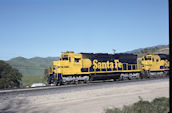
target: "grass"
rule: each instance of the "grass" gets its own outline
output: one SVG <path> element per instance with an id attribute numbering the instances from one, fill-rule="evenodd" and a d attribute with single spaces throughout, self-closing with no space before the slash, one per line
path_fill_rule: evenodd
<path id="1" fill-rule="evenodd" d="M 22 79 L 23 85 L 24 87 L 29 86 L 30 86 L 34 83 L 41 83 L 39 82 L 43 83 L 46 83 L 46 80 L 44 80 L 44 76 L 23 76 Z"/>
<path id="2" fill-rule="evenodd" d="M 132 105 L 127 106 L 123 106 L 123 108 L 121 109 L 117 108 L 109 109 L 106 110 L 106 113 L 168 113 L 169 111 L 169 98 L 163 97 L 159 97 L 161 98 L 156 98 L 152 101 L 151 102 L 147 101 L 143 101 L 141 98 L 140 101 L 137 102 Z"/>

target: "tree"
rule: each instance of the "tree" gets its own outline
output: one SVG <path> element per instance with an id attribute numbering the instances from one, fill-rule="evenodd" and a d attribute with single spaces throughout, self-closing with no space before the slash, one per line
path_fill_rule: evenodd
<path id="1" fill-rule="evenodd" d="M 44 80 L 47 80 L 48 78 L 48 69 L 45 69 L 44 72 Z"/>
<path id="2" fill-rule="evenodd" d="M 18 70 L 14 68 L 10 65 L 4 61 L 0 60 L 0 88 L 8 88 L 19 87 L 21 82 L 22 75 Z"/>

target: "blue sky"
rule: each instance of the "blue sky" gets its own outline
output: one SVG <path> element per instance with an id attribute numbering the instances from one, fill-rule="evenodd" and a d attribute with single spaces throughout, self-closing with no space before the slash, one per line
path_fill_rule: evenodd
<path id="1" fill-rule="evenodd" d="M 38 56 L 42 57 L 55 56 L 60 56 L 61 52 L 68 51 L 73 51 L 77 53 L 83 52 L 102 53 L 100 52 L 109 53 L 113 53 L 112 49 L 116 49 L 116 52 L 122 52 L 129 51 L 135 49 L 158 45 L 164 45 L 169 44 L 168 19 L 168 0 L 14 0 L 0 0 L 0 59 L 7 60 L 14 57 L 21 56 L 28 58 Z"/>

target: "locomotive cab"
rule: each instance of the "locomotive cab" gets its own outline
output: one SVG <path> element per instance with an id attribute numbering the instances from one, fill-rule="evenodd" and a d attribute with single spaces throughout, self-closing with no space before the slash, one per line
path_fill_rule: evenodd
<path id="1" fill-rule="evenodd" d="M 81 58 L 82 58 L 81 54 L 76 54 L 73 52 L 65 52 L 67 53 L 63 53 L 60 58 L 59 65 L 60 70 L 62 71 L 57 73 L 64 73 L 64 76 L 66 76 L 80 73 L 81 72 L 80 70 L 82 66 L 82 63 Z"/>
<path id="2" fill-rule="evenodd" d="M 146 70 L 147 71 L 148 69 L 149 71 L 154 61 L 154 59 L 152 55 L 145 55 L 147 56 L 143 56 L 142 59 L 141 63 L 142 65 L 142 69 Z M 157 61 L 159 61 L 158 58 Z"/>
<path id="3" fill-rule="evenodd" d="M 149 54 L 144 56 L 143 55 L 141 63 L 142 67 L 142 70 L 148 72 L 159 72 L 168 71 L 169 69 L 169 62 L 167 56 L 166 56 L 163 54 Z"/>
<path id="4" fill-rule="evenodd" d="M 82 55 L 80 54 L 76 54 L 73 52 L 67 52 L 63 53 L 60 57 L 60 60 L 58 61 L 54 61 L 52 64 L 53 72 L 52 72 L 54 79 L 54 83 L 57 84 L 61 82 L 62 82 L 62 78 L 63 78 L 63 82 L 70 80 L 68 79 L 64 79 L 68 77 L 69 79 L 69 76 L 73 76 L 78 74 L 81 73 L 82 63 Z M 51 76 L 51 75 L 52 74 L 48 75 Z"/>

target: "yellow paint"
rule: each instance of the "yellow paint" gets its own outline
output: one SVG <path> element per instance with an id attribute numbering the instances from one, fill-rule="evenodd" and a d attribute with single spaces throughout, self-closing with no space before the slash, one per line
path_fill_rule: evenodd
<path id="1" fill-rule="evenodd" d="M 148 55 L 146 55 L 142 57 L 141 65 L 143 70 L 150 71 L 162 71 L 169 70 L 169 61 L 167 60 L 161 60 L 161 59 L 158 55 L 150 54 Z M 164 66 L 166 68 L 164 69 L 160 69 L 160 66 Z"/>
<path id="2" fill-rule="evenodd" d="M 114 68 L 114 64 L 115 64 L 115 68 L 118 69 L 118 68 L 122 68 L 123 64 L 120 62 L 118 61 L 120 60 L 114 60 L 115 63 L 107 61 L 108 62 L 98 62 L 98 60 L 96 59 L 94 60 L 93 61 L 93 69 L 101 69 Z"/>

